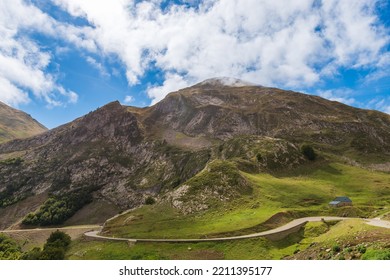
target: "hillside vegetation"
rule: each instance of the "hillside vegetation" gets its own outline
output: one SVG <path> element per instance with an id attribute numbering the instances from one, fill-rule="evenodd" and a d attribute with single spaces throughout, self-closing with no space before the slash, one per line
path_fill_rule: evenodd
<path id="1" fill-rule="evenodd" d="M 228 203 L 220 203 L 224 200 L 218 197 L 218 192 L 212 193 L 219 182 L 212 181 L 212 177 L 206 169 L 182 186 L 191 186 L 192 181 L 196 182 L 195 186 L 210 189 L 202 193 L 211 193 L 211 195 L 193 197 L 191 192 L 182 192 L 180 198 L 181 203 L 171 203 L 163 202 L 153 205 L 148 205 L 122 215 L 106 223 L 103 231 L 105 235 L 121 237 L 138 238 L 181 238 L 237 235 L 241 233 L 246 234 L 268 229 L 293 218 L 307 216 L 325 215 L 359 217 L 371 217 L 376 216 L 387 209 L 390 204 L 390 176 L 383 172 L 369 171 L 339 163 L 333 163 L 321 162 L 316 168 L 308 167 L 295 170 L 290 174 L 273 175 L 266 173 L 248 173 L 240 171 L 234 167 L 233 163 L 224 164 L 237 171 L 245 182 L 245 191 L 247 186 L 251 186 L 250 190 L 234 196 Z M 348 195 L 353 201 L 353 207 L 331 208 L 327 205 L 335 196 Z M 207 205 L 197 211 L 190 214 L 182 208 L 186 209 L 186 204 L 191 206 L 194 199 L 197 205 Z M 201 184 L 197 182 L 206 182 L 210 180 L 209 184 Z M 234 184 L 238 189 L 240 184 Z M 217 175 L 216 178 L 224 178 Z"/>
<path id="2" fill-rule="evenodd" d="M 298 232 L 290 235 L 285 239 L 278 241 L 272 241 L 265 238 L 258 238 L 230 241 L 191 243 L 139 243 L 127 245 L 123 242 L 99 241 L 89 241 L 82 239 L 73 242 L 67 254 L 68 259 L 84 260 L 107 259 L 155 260 L 174 259 L 184 260 L 188 259 L 213 260 L 223 259 L 227 260 L 292 259 L 365 259 L 388 260 L 390 256 L 390 245 L 388 229 L 370 226 L 359 220 L 349 220 L 338 222 L 309 222 Z"/>

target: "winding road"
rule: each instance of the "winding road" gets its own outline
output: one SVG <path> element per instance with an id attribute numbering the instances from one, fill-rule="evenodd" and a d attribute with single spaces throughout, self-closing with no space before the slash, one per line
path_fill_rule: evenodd
<path id="1" fill-rule="evenodd" d="M 90 231 L 83 234 L 90 238 L 100 240 L 118 241 L 137 242 L 197 242 L 220 241 L 224 241 L 245 239 L 259 237 L 270 237 L 281 234 L 285 233 L 287 235 L 295 230 L 299 230 L 302 226 L 308 222 L 313 222 L 325 220 L 326 221 L 335 221 L 353 219 L 357 218 L 334 217 L 320 216 L 318 217 L 308 217 L 296 219 L 284 225 L 274 229 L 257 233 L 250 234 L 246 235 L 235 236 L 229 237 L 207 238 L 201 239 L 160 239 L 120 238 L 103 236 L 99 235 L 100 231 Z M 390 221 L 385 221 L 378 218 L 372 219 L 364 219 L 368 225 L 381 227 L 390 229 Z"/>

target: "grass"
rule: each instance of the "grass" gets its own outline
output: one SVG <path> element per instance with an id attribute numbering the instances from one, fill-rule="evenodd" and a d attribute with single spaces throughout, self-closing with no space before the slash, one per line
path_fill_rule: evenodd
<path id="1" fill-rule="evenodd" d="M 88 241 L 79 239 L 72 243 L 67 255 L 67 259 L 161 259 L 219 259 L 234 260 L 295 258 L 302 259 L 318 259 L 331 257 L 338 259 L 352 253 L 358 253 L 362 259 L 386 259 L 389 255 L 390 240 L 383 242 L 383 237 L 389 236 L 390 230 L 370 226 L 358 219 L 339 222 L 309 222 L 299 231 L 279 241 L 272 241 L 265 238 L 256 238 L 243 240 L 196 243 L 145 243 L 127 244 L 123 242 L 101 241 Z M 354 243 L 350 235 L 365 239 Z M 382 240 L 378 240 L 378 236 L 382 236 Z"/>
<path id="2" fill-rule="evenodd" d="M 299 248 L 302 252 L 295 256 L 293 258 L 302 259 L 376 259 L 376 260 L 389 258 L 390 237 L 390 230 L 388 229 L 367 225 L 363 220 L 357 219 L 339 221 L 336 225 L 330 227 L 330 229 L 315 237 L 304 238 L 299 244 Z"/>
<path id="3" fill-rule="evenodd" d="M 262 191 L 268 200 L 273 201 L 281 207 L 287 207 L 324 205 L 336 196 L 349 196 L 352 200 L 354 205 L 359 206 L 390 206 L 390 175 L 385 173 L 370 171 L 360 168 L 337 163 L 333 163 L 311 170 L 307 173 L 303 172 L 292 174 L 289 176 L 280 176 L 276 177 L 268 174 L 247 174 L 247 177 L 251 179 L 255 184 L 262 187 Z"/>
<path id="4" fill-rule="evenodd" d="M 86 260 L 107 259 L 113 259 L 117 260 L 126 259 L 162 260 L 167 259 L 227 259 L 231 260 L 236 259 L 279 259 L 294 252 L 295 248 L 295 242 L 301 240 L 300 233 L 295 234 L 297 235 L 292 235 L 282 241 L 276 242 L 270 241 L 264 238 L 259 238 L 243 240 L 218 242 L 186 243 L 145 243 L 127 244 L 123 242 L 118 242 L 86 241 L 80 239 L 72 243 L 67 255 L 67 259 L 82 259 Z"/>
<path id="5" fill-rule="evenodd" d="M 252 184 L 253 190 L 251 194 L 243 195 L 230 202 L 204 212 L 184 215 L 167 203 L 145 206 L 128 213 L 108 222 L 104 230 L 106 235 L 140 238 L 171 238 L 178 237 L 183 238 L 212 236 L 230 232 L 240 233 L 240 230 L 248 234 L 247 230 L 263 223 L 276 213 L 283 212 L 292 214 L 290 218 L 303 216 L 318 215 L 335 215 L 369 217 L 378 215 L 390 205 L 390 175 L 385 173 L 369 171 L 357 167 L 353 167 L 337 163 L 332 163 L 309 171 L 311 172 L 277 177 L 266 173 L 257 174 L 241 173 Z M 329 208 L 327 203 L 335 197 L 345 195 L 352 199 L 354 207 Z"/>
<path id="6" fill-rule="evenodd" d="M 363 255 L 363 259 L 366 260 L 390 260 L 390 249 L 388 248 L 386 249 L 370 249 Z"/>
<path id="7" fill-rule="evenodd" d="M 215 234 L 221 231 L 231 231 L 246 224 L 244 218 L 255 220 L 266 220 L 272 212 L 255 212 L 238 208 L 234 210 L 226 209 L 226 214 L 220 210 L 208 212 L 199 215 L 183 215 L 167 204 L 160 204 L 158 205 L 148 205 L 133 211 L 129 214 L 123 215 L 106 223 L 104 230 L 106 235 L 145 238 L 170 238 L 179 237 L 183 238 L 200 237 L 205 237 L 209 234 Z"/>
<path id="8" fill-rule="evenodd" d="M 214 209 L 198 213 L 184 215 L 167 203 L 145 206 L 128 213 L 108 222 L 104 229 L 105 235 L 141 238 L 184 238 L 212 236 L 232 232 L 239 234 L 243 232 L 248 233 L 248 229 L 256 230 L 258 225 L 263 223 L 273 215 L 280 212 L 291 213 L 290 218 L 313 215 L 337 215 L 366 217 L 378 215 L 390 205 L 390 176 L 385 173 L 369 171 L 359 168 L 336 163 L 331 163 L 312 169 L 308 168 L 289 175 L 284 174 L 276 176 L 268 174 L 257 174 L 241 173 L 252 185 L 253 190 L 251 194 L 243 195 Z M 328 202 L 337 196 L 347 195 L 353 200 L 354 206 L 333 209 L 328 207 Z"/>

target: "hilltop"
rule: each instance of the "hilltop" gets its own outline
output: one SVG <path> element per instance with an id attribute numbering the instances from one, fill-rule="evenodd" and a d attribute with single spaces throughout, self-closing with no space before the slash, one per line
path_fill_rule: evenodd
<path id="1" fill-rule="evenodd" d="M 0 143 L 10 140 L 18 138 L 25 138 L 39 134 L 47 131 L 47 128 L 34 119 L 29 115 L 21 111 L 8 106 L 0 101 Z"/>

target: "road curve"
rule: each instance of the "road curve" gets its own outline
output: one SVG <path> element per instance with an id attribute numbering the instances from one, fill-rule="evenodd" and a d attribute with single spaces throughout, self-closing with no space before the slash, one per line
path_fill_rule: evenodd
<path id="1" fill-rule="evenodd" d="M 284 225 L 274 229 L 257 233 L 250 234 L 246 235 L 235 236 L 229 237 L 207 238 L 201 239 L 156 239 L 124 238 L 108 237 L 99 235 L 100 231 L 90 231 L 83 234 L 86 236 L 95 239 L 107 240 L 116 241 L 139 242 L 197 242 L 220 241 L 224 241 L 245 239 L 259 237 L 264 237 L 271 236 L 276 234 L 285 232 L 294 228 L 301 227 L 308 222 L 313 222 L 325 220 L 326 221 L 334 221 L 341 220 L 354 219 L 355 218 L 337 217 L 320 216 L 318 217 L 308 217 L 296 219 Z M 365 219 L 366 223 L 373 225 L 388 228 L 390 228 L 390 222 L 380 220 L 376 219 Z"/>

